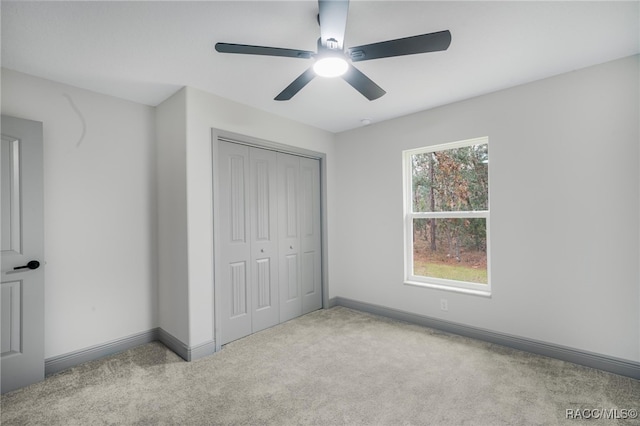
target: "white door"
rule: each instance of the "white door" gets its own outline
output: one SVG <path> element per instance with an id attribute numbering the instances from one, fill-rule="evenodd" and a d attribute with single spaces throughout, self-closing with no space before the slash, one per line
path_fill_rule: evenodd
<path id="1" fill-rule="evenodd" d="M 322 308 L 321 275 L 320 179 L 319 160 L 279 153 L 278 158 L 278 185 L 279 195 L 278 202 L 280 261 L 280 320 L 283 322 L 318 309 Z"/>
<path id="2" fill-rule="evenodd" d="M 221 310 L 221 345 L 279 323 L 277 221 L 276 152 L 221 141 L 218 148 L 219 162 L 220 218 L 221 266 L 216 279 L 220 279 L 223 284 L 221 290 L 222 303 L 218 305 Z"/>
<path id="3" fill-rule="evenodd" d="M 300 225 L 301 279 L 302 315 L 322 308 L 321 273 L 321 253 L 320 194 L 320 178 L 319 161 L 307 158 L 300 158 Z"/>
<path id="4" fill-rule="evenodd" d="M 219 198 L 221 205 L 219 212 L 220 230 L 220 266 L 216 277 L 222 284 L 219 304 L 221 324 L 220 331 L 221 345 L 250 334 L 252 329 L 252 322 L 250 309 L 251 289 L 249 285 L 251 270 L 250 266 L 251 252 L 249 232 L 250 232 L 250 218 L 247 207 L 248 203 L 249 147 L 220 141 L 218 150 L 219 158 Z"/>
<path id="5" fill-rule="evenodd" d="M 218 318 L 220 322 L 218 339 L 221 345 L 312 311 L 322 307 L 321 276 L 320 199 L 319 161 L 224 141 L 218 141 L 218 214 L 217 237 L 219 251 L 216 272 Z"/>
<path id="6" fill-rule="evenodd" d="M 300 189 L 299 175 L 300 171 L 300 157 L 282 153 L 278 153 L 278 188 L 279 192 L 278 203 L 279 238 L 279 257 L 280 307 L 280 321 L 283 322 L 302 315 L 302 300 L 300 286 L 301 263 L 300 258 L 300 223 L 299 219 Z"/>
<path id="7" fill-rule="evenodd" d="M 251 278 L 252 304 L 252 332 L 256 332 L 273 326 L 279 323 L 278 281 L 277 208 L 276 152 L 251 147 L 249 154 L 250 160 L 249 207 L 251 226 Z"/>
<path id="8" fill-rule="evenodd" d="M 42 123 L 28 120 L 2 116 L 1 127 L 2 138 L 0 174 L 1 178 L 1 227 L 2 274 L 0 300 L 1 353 L 0 358 L 1 380 L 1 393 L 8 392 L 44 379 L 44 296 L 43 237 L 44 233 L 43 218 L 43 150 Z"/>

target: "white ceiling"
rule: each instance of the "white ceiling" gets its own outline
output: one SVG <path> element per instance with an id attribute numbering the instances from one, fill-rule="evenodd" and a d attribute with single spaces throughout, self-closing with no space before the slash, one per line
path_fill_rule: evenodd
<path id="1" fill-rule="evenodd" d="M 93 2 L 15 2 L 2 0 L 1 66 L 11 69 L 149 105 L 156 106 L 182 86 L 190 86 L 333 132 L 359 127 L 363 118 L 377 122 L 630 55 L 640 53 L 640 5 L 639 1 L 603 2 L 555 1 L 548 2 L 420 1 L 351 1 L 345 43 L 347 47 L 448 29 L 452 34 L 452 43 L 448 51 L 360 62 L 354 65 L 388 92 L 378 100 L 368 101 L 341 79 L 316 78 L 289 102 L 277 102 L 272 99 L 311 64 L 311 60 L 263 56 L 223 54 L 215 52 L 214 44 L 219 41 L 310 50 L 315 51 L 319 30 L 316 19 L 318 2 L 310 1 Z"/>

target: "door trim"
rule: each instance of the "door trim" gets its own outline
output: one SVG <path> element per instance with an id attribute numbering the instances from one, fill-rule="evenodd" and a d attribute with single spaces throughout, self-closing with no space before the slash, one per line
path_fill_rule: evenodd
<path id="1" fill-rule="evenodd" d="M 328 238 L 327 227 L 327 177 L 326 154 L 315 151 L 226 131 L 221 129 L 211 128 L 212 156 L 212 184 L 213 216 L 213 269 L 214 289 L 213 293 L 214 317 L 214 338 L 217 352 L 221 349 L 221 337 L 220 326 L 221 322 L 219 305 L 220 301 L 217 295 L 221 293 L 220 284 L 216 278 L 216 272 L 221 267 L 218 253 L 220 253 L 220 243 L 218 237 L 220 235 L 219 212 L 220 207 L 219 190 L 218 162 L 219 158 L 218 152 L 219 142 L 227 142 L 299 156 L 318 160 L 320 165 L 320 174 L 321 256 L 321 276 L 322 308 L 329 308 L 328 258 L 327 245 Z"/>

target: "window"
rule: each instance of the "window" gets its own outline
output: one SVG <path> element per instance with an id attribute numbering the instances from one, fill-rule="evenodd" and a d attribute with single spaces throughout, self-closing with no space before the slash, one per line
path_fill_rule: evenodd
<path id="1" fill-rule="evenodd" d="M 489 160 L 488 137 L 469 140 L 411 150 L 403 152 L 405 231 L 405 283 L 486 295 L 490 295 L 489 251 Z"/>

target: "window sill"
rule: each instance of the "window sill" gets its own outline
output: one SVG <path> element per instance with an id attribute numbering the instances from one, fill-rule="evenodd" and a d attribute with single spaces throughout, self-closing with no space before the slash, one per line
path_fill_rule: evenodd
<path id="1" fill-rule="evenodd" d="M 477 290 L 450 286 L 432 283 L 416 281 L 406 280 L 405 279 L 404 284 L 414 286 L 426 288 L 430 288 L 440 290 L 453 292 L 466 294 L 483 297 L 491 298 L 491 292 L 489 291 Z"/>

